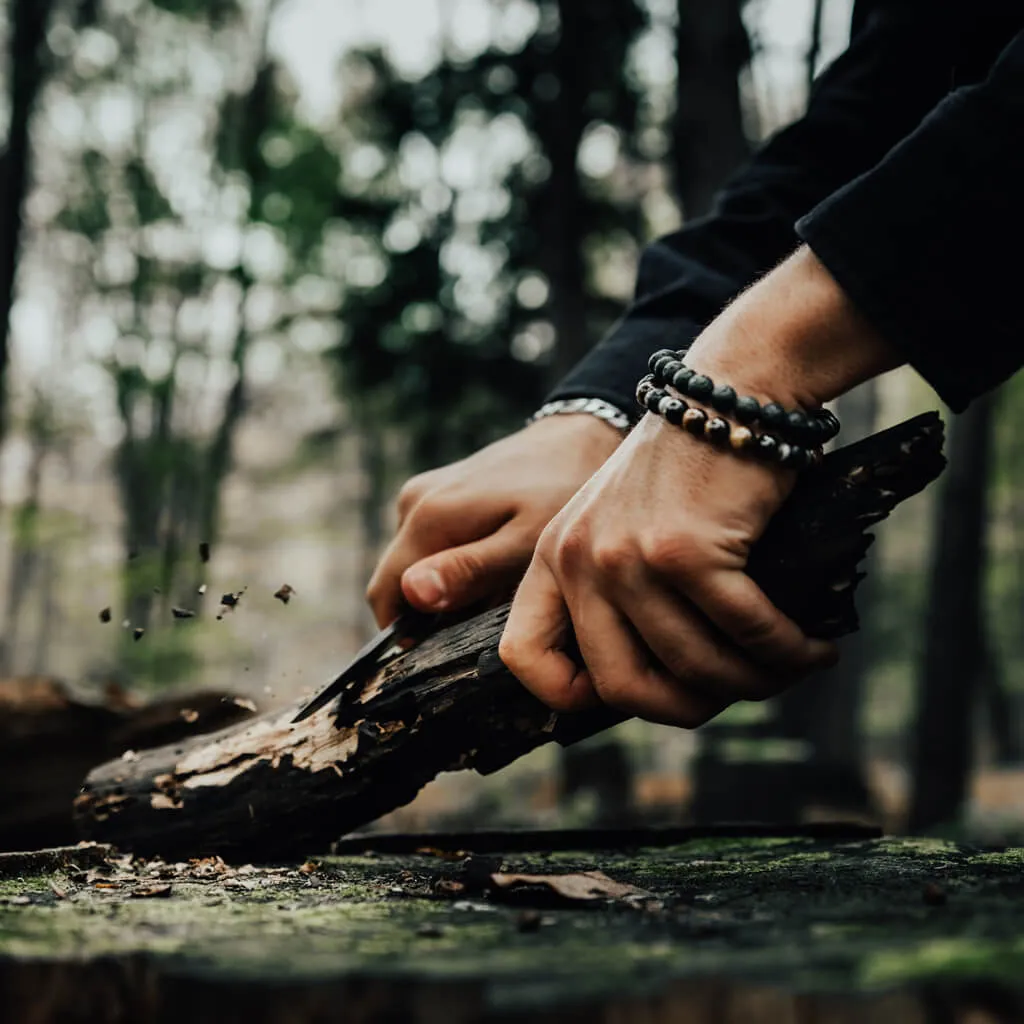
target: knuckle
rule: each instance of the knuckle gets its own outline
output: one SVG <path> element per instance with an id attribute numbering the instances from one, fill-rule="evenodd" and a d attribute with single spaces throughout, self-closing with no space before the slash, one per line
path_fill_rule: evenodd
<path id="1" fill-rule="evenodd" d="M 522 648 L 515 634 L 506 629 L 499 642 L 498 652 L 500 660 L 510 672 L 518 677 L 523 666 L 523 659 Z"/>
<path id="2" fill-rule="evenodd" d="M 589 531 L 582 525 L 577 523 L 565 530 L 555 540 L 555 535 L 549 530 L 541 537 L 546 549 L 549 545 L 553 548 L 553 563 L 562 568 L 571 570 L 579 567 L 585 560 L 590 547 L 590 540 Z"/>
<path id="3" fill-rule="evenodd" d="M 638 554 L 632 546 L 621 541 L 601 543 L 595 546 L 591 556 L 594 565 L 600 573 L 608 577 L 619 578 L 626 574 L 632 566 L 635 566 L 638 560 Z"/>
<path id="4" fill-rule="evenodd" d="M 690 533 L 682 531 L 667 533 L 659 531 L 645 536 L 640 540 L 640 550 L 644 563 L 656 571 L 671 572 L 675 577 L 684 579 L 701 574 L 707 559 L 704 548 L 697 537 Z"/>

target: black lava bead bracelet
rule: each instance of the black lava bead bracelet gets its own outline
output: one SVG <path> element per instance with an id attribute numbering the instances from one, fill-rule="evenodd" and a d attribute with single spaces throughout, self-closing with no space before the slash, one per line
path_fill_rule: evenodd
<path id="1" fill-rule="evenodd" d="M 789 442 L 773 434 L 767 433 L 758 435 L 746 424 L 733 425 L 723 418 L 709 413 L 703 409 L 690 406 L 685 400 L 675 397 L 658 385 L 652 373 L 638 383 L 636 397 L 640 406 L 693 434 L 719 447 L 729 447 L 734 451 L 750 454 L 763 460 L 796 470 L 805 469 L 821 460 L 820 446 L 806 446 Z"/>
<path id="2" fill-rule="evenodd" d="M 821 408 L 807 412 L 800 410 L 787 411 L 781 404 L 774 402 L 763 405 L 751 396 L 739 396 L 730 385 L 716 385 L 707 375 L 697 373 L 682 362 L 681 353 L 669 350 L 659 350 L 650 357 L 649 366 L 654 384 L 663 387 L 671 386 L 679 394 L 709 406 L 721 415 L 733 417 L 741 426 L 748 427 L 758 423 L 783 441 L 806 448 L 816 448 L 834 439 L 840 431 L 839 421 L 829 409 Z"/>

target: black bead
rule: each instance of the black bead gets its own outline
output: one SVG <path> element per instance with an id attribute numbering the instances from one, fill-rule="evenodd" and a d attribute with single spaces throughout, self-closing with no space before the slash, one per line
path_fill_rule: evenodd
<path id="1" fill-rule="evenodd" d="M 648 410 L 654 413 L 658 413 L 658 407 L 661 399 L 667 397 L 666 393 L 663 389 L 657 388 L 653 388 L 648 394 L 646 398 L 646 406 Z"/>
<path id="2" fill-rule="evenodd" d="M 662 382 L 667 384 L 671 382 L 674 376 L 683 366 L 682 362 L 674 357 L 671 361 L 663 363 L 661 369 L 661 374 Z"/>
<path id="3" fill-rule="evenodd" d="M 732 412 L 736 405 L 737 397 L 735 390 L 730 386 L 725 383 L 714 388 L 711 395 L 711 404 L 716 411 L 725 414 Z"/>
<path id="4" fill-rule="evenodd" d="M 674 359 L 678 358 L 676 353 L 667 349 L 663 349 L 655 352 L 650 356 L 648 363 L 649 370 L 653 373 L 656 371 L 656 366 L 662 359 Z"/>
<path id="5" fill-rule="evenodd" d="M 784 467 L 797 470 L 805 469 L 810 464 L 811 458 L 810 452 L 805 448 L 798 445 L 792 445 L 780 460 L 781 463 Z"/>
<path id="6" fill-rule="evenodd" d="M 740 424 L 749 425 L 755 422 L 759 419 L 761 412 L 761 408 L 759 402 L 754 398 L 750 396 L 745 396 L 737 399 L 734 413 L 735 417 Z"/>
<path id="7" fill-rule="evenodd" d="M 688 407 L 684 401 L 671 397 L 669 397 L 659 405 L 659 413 L 671 424 L 677 426 L 681 425 L 683 415 Z"/>
<path id="8" fill-rule="evenodd" d="M 683 423 L 683 428 L 692 434 L 699 436 L 703 436 L 706 423 L 708 418 L 705 412 L 702 410 L 691 408 L 684 414 Z"/>
<path id="9" fill-rule="evenodd" d="M 704 430 L 705 437 L 714 444 L 728 444 L 731 431 L 728 422 L 719 417 L 712 417 L 706 424 Z"/>
<path id="10" fill-rule="evenodd" d="M 782 405 L 776 402 L 772 402 L 765 405 L 761 411 L 761 422 L 770 429 L 775 430 L 784 429 L 786 425 L 786 412 Z"/>
<path id="11" fill-rule="evenodd" d="M 712 393 L 714 389 L 713 381 L 708 377 L 700 374 L 696 374 L 690 378 L 687 387 L 687 392 L 690 397 L 703 400 L 708 398 Z"/>
<path id="12" fill-rule="evenodd" d="M 676 357 L 670 353 L 661 356 L 654 364 L 652 368 L 656 379 L 660 384 L 664 379 L 664 368 L 671 363 L 676 362 Z"/>
<path id="13" fill-rule="evenodd" d="M 694 376 L 694 370 L 684 365 L 671 377 L 671 383 L 674 388 L 681 393 L 686 394 L 689 380 Z"/>
<path id="14" fill-rule="evenodd" d="M 767 461 L 775 461 L 778 455 L 779 443 L 778 439 L 774 436 L 770 434 L 763 434 L 756 440 L 756 450 L 761 457 Z"/>

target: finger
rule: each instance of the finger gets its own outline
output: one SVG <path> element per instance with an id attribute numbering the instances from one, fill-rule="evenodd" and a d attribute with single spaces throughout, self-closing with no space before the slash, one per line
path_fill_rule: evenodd
<path id="1" fill-rule="evenodd" d="M 535 556 L 517 592 L 499 646 L 499 656 L 506 666 L 529 691 L 554 710 L 567 712 L 581 710 L 598 704 L 588 673 L 566 653 L 570 635 L 570 619 L 556 580 L 544 561 Z"/>
<path id="2" fill-rule="evenodd" d="M 617 593 L 620 608 L 649 649 L 679 686 L 713 698 L 720 698 L 731 703 L 738 700 L 761 700 L 779 691 L 781 685 L 775 673 L 752 662 L 723 636 L 713 624 L 683 597 L 652 581 L 642 589 L 622 588 Z"/>
<path id="3" fill-rule="evenodd" d="M 807 637 L 797 624 L 775 606 L 751 577 L 740 571 L 722 570 L 691 582 L 686 594 L 702 612 L 733 642 L 753 660 L 762 665 L 790 673 L 802 673 L 833 665 L 839 656 L 835 643 Z"/>
<path id="4" fill-rule="evenodd" d="M 381 557 L 367 588 L 367 599 L 378 623 L 382 628 L 395 620 L 404 608 L 402 576 L 415 563 L 448 548 L 473 542 L 500 528 L 507 519 L 507 510 L 482 509 L 470 502 L 461 505 L 454 502 L 450 505 L 427 504 L 424 500 L 407 519 Z"/>
<path id="5" fill-rule="evenodd" d="M 485 599 L 509 596 L 523 575 L 532 557 L 534 544 L 529 534 L 510 522 L 493 534 L 478 541 L 451 548 L 415 563 L 401 576 L 401 589 L 407 602 L 421 611 L 441 611 L 464 607 Z"/>
<path id="6" fill-rule="evenodd" d="M 719 699 L 682 686 L 650 658 L 636 631 L 610 602 L 595 591 L 572 600 L 570 610 L 580 649 L 595 691 L 603 702 L 628 715 L 635 715 L 651 721 L 691 728 L 699 726 L 724 709 L 731 701 Z"/>

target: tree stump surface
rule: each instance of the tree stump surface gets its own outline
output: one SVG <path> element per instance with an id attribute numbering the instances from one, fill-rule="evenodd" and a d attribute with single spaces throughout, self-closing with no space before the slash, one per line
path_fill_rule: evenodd
<path id="1" fill-rule="evenodd" d="M 815 1024 L 958 1022 L 976 1024 L 1018 1021 L 1024 1007 L 1024 850 L 970 848 L 934 839 L 831 840 L 780 836 L 706 838 L 661 848 L 471 854 L 438 848 L 416 854 L 353 853 L 275 867 L 228 866 L 215 857 L 174 865 L 96 850 L 49 852 L 0 865 L 0 1019 L 10 1024 L 84 1021 L 117 1024 L 244 1022 L 248 1024 L 318 1024 L 324 1022 L 684 1021 L 688 1024 L 747 1024 L 764 1021 Z M 580 884 L 581 873 L 598 871 L 614 883 L 610 897 L 585 901 L 560 897 L 546 883 L 507 888 L 509 873 L 557 877 L 559 886 Z"/>

